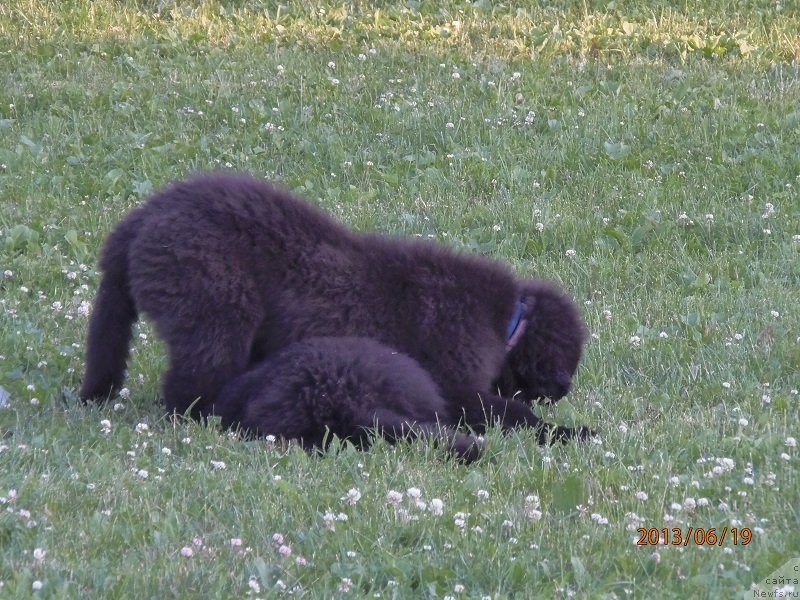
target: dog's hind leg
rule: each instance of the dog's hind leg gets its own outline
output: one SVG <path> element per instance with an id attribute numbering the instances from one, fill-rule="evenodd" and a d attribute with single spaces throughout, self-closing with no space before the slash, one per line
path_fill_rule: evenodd
<path id="1" fill-rule="evenodd" d="M 482 452 L 482 444 L 476 437 L 457 431 L 454 427 L 433 422 L 418 422 L 408 417 L 386 408 L 376 408 L 354 425 L 364 429 L 376 427 L 381 436 L 391 443 L 396 443 L 403 440 L 410 440 L 419 439 L 432 442 L 436 446 L 444 448 L 462 462 L 469 463 L 478 459 Z"/>
<path id="2" fill-rule="evenodd" d="M 218 394 L 226 384 L 245 372 L 249 361 L 252 332 L 240 324 L 236 326 L 229 318 L 217 320 L 206 314 L 194 332 L 181 332 L 179 344 L 170 344 L 168 338 L 170 366 L 164 377 L 163 384 L 164 401 L 168 414 L 183 414 L 188 412 L 195 419 L 219 413 L 220 407 L 216 407 Z"/>

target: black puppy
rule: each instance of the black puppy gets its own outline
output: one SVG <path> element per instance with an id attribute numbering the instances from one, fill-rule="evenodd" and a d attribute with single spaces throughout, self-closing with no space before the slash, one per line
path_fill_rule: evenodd
<path id="1" fill-rule="evenodd" d="M 218 396 L 216 406 L 223 408 L 222 419 L 228 423 L 238 423 L 245 431 L 258 436 L 272 435 L 299 440 L 305 449 L 322 448 L 331 434 L 350 440 L 363 449 L 370 445 L 369 431 L 375 429 L 391 443 L 403 439 L 424 438 L 446 448 L 462 461 L 469 462 L 480 457 L 481 445 L 476 438 L 456 431 L 459 417 L 442 397 L 430 374 L 411 358 L 371 339 L 360 337 L 314 337 L 295 342 L 266 359 L 255 368 L 224 386 Z"/>
<path id="2" fill-rule="evenodd" d="M 211 174 L 176 183 L 156 194 L 121 221 L 107 239 L 101 261 L 103 274 L 89 326 L 86 373 L 80 395 L 82 399 L 105 398 L 117 391 L 123 381 L 133 321 L 144 312 L 168 347 L 170 366 L 164 378 L 164 399 L 169 413 L 191 412 L 193 417 L 230 412 L 219 401 L 222 387 L 255 365 L 294 342 L 315 336 L 357 336 L 371 338 L 410 356 L 432 376 L 451 412 L 461 414 L 466 424 L 479 431 L 496 419 L 505 427 L 535 426 L 543 437 L 551 434 L 525 403 L 543 396 L 555 400 L 567 393 L 582 353 L 585 331 L 573 301 L 550 283 L 516 278 L 505 264 L 426 242 L 373 234 L 353 234 L 312 205 L 250 176 Z M 559 428 L 558 437 L 587 436 L 588 430 Z"/>

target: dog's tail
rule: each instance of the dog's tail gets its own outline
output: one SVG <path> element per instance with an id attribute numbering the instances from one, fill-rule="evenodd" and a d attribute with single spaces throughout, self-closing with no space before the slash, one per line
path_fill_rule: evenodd
<path id="1" fill-rule="evenodd" d="M 107 239 L 102 253 L 101 264 L 102 276 L 90 320 L 86 345 L 86 367 L 82 386 L 79 393 L 80 400 L 105 400 L 119 390 L 124 379 L 131 338 L 132 326 L 138 317 L 134 301 L 131 295 L 128 276 L 128 260 L 129 248 L 139 229 L 141 218 L 138 212 L 134 211 L 117 226 Z"/>

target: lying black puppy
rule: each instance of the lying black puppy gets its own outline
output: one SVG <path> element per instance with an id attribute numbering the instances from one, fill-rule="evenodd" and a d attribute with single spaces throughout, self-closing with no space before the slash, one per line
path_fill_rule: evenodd
<path id="1" fill-rule="evenodd" d="M 525 403 L 545 396 L 555 401 L 567 393 L 582 353 L 585 332 L 574 303 L 552 284 L 517 278 L 500 262 L 458 252 L 429 242 L 349 231 L 316 208 L 286 192 L 248 176 L 213 173 L 170 185 L 122 220 L 106 240 L 101 261 L 103 274 L 89 326 L 86 370 L 80 398 L 102 399 L 117 391 L 123 381 L 132 325 L 141 312 L 148 316 L 167 345 L 170 365 L 163 382 L 166 408 L 170 412 L 195 416 L 230 413 L 219 393 L 226 384 L 293 343 L 314 336 L 357 336 L 371 338 L 412 357 L 433 379 L 451 414 L 460 414 L 467 425 L 479 431 L 496 419 L 503 427 L 532 426 L 545 438 L 551 432 Z M 586 437 L 588 429 L 557 428 L 558 437 Z"/>
<path id="2" fill-rule="evenodd" d="M 229 424 L 237 423 L 248 433 L 260 436 L 273 435 L 300 441 L 307 450 L 324 447 L 331 434 L 350 440 L 363 449 L 370 445 L 369 431 L 376 430 L 390 442 L 406 439 L 425 438 L 447 449 L 463 462 L 471 462 L 480 456 L 481 444 L 475 437 L 457 432 L 459 416 L 440 395 L 438 387 L 429 374 L 413 359 L 371 339 L 360 337 L 312 337 L 291 344 L 223 387 L 217 399 L 217 406 L 223 407 L 222 419 Z"/>

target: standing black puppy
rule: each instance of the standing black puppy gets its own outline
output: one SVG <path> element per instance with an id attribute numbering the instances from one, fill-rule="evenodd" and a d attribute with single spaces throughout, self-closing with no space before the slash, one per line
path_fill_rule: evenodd
<path id="1" fill-rule="evenodd" d="M 477 431 L 496 419 L 505 427 L 532 426 L 546 439 L 551 433 L 524 403 L 543 396 L 556 400 L 566 394 L 581 356 L 585 333 L 573 301 L 549 283 L 517 279 L 503 263 L 456 252 L 433 243 L 348 231 L 321 211 L 286 192 L 247 176 L 213 173 L 170 185 L 121 221 L 107 239 L 101 261 L 103 275 L 89 326 L 86 373 L 80 395 L 82 399 L 106 398 L 122 385 L 133 323 L 141 312 L 149 317 L 168 347 L 170 366 L 164 378 L 164 394 L 167 411 L 192 415 L 225 414 L 227 408 L 218 405 L 221 387 L 256 364 L 296 341 L 319 336 L 357 336 L 371 338 L 410 356 L 432 376 L 447 404 Z M 588 430 L 559 428 L 558 437 L 585 436 Z"/>

